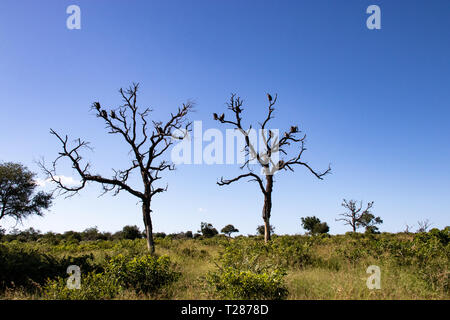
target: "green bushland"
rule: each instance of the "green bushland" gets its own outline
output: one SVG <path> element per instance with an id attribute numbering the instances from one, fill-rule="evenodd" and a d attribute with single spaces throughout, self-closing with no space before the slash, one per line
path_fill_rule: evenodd
<path id="1" fill-rule="evenodd" d="M 218 262 L 222 265 L 216 264 L 217 270 L 209 273 L 207 277 L 208 284 L 223 298 L 228 299 L 282 299 L 286 297 L 288 292 L 284 282 L 284 276 L 287 274 L 283 265 L 275 255 L 280 252 L 274 250 L 274 243 L 266 244 L 259 242 L 254 243 L 251 245 L 242 241 L 224 244 L 224 251 L 219 254 Z"/>
<path id="2" fill-rule="evenodd" d="M 16 242 L 5 244 L 0 244 L 0 291 L 8 287 L 21 287 L 30 290 L 36 289 L 36 287 L 43 284 L 49 278 L 54 278 L 65 275 L 68 265 L 76 265 L 88 272 L 102 269 L 93 263 L 94 258 L 93 254 L 84 254 L 76 256 L 56 256 L 45 253 L 29 245 L 22 245 Z"/>
<path id="3" fill-rule="evenodd" d="M 180 274 L 172 268 L 172 264 L 168 256 L 162 256 L 158 257 L 147 255 L 132 258 L 131 261 L 122 255 L 118 255 L 110 260 L 106 268 L 105 274 L 109 277 L 117 280 L 120 285 L 126 288 L 135 290 L 138 293 L 152 293 L 157 291 L 161 288 L 177 280 Z"/>
<path id="4" fill-rule="evenodd" d="M 69 289 L 67 286 L 67 279 L 60 277 L 53 280 L 48 280 L 43 287 L 42 292 L 44 299 L 59 300 L 93 300 L 114 299 L 123 289 L 117 279 L 112 277 L 108 277 L 105 273 L 100 273 L 88 272 L 82 278 L 82 282 L 80 290 L 74 289 Z"/>
<path id="5" fill-rule="evenodd" d="M 119 254 L 109 260 L 104 267 L 104 271 L 99 273 L 91 272 L 81 278 L 81 288 L 77 290 L 69 289 L 66 284 L 67 280 L 61 277 L 52 280 L 48 280 L 43 287 L 44 297 L 50 299 L 74 299 L 78 300 L 85 299 L 112 299 L 124 292 L 126 290 L 132 290 L 138 294 L 151 294 L 156 293 L 165 286 L 178 279 L 179 273 L 175 271 L 169 257 L 165 256 L 158 257 L 147 255 L 132 258 Z"/>
<path id="6" fill-rule="evenodd" d="M 155 256 L 148 256 L 145 239 L 108 239 L 80 240 L 68 232 L 63 238 L 56 234 L 44 236 L 35 235 L 29 239 L 6 237 L 0 244 L 0 298 L 7 299 L 241 299 L 450 299 L 450 227 L 441 230 L 435 229 L 425 233 L 370 234 L 362 233 L 348 233 L 344 235 L 275 235 L 269 244 L 264 244 L 261 236 L 230 238 L 218 235 L 210 238 L 194 237 L 159 237 L 155 239 L 157 248 Z M 381 268 L 381 290 L 369 290 L 366 286 L 366 268 L 372 264 Z M 67 289 L 66 283 L 69 276 L 66 271 L 68 265 L 79 265 L 81 270 L 81 290 Z"/>

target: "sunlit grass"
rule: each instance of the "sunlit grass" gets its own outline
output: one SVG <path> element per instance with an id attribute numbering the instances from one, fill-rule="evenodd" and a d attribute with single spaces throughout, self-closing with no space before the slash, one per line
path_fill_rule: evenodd
<path id="1" fill-rule="evenodd" d="M 430 251 L 430 261 L 438 265 L 434 269 L 426 270 L 414 264 L 402 262 L 403 257 L 399 258 L 386 251 L 376 255 L 366 252 L 364 244 L 374 240 L 362 239 L 342 236 L 318 239 L 311 242 L 307 237 L 294 237 L 286 238 L 291 244 L 297 241 L 310 243 L 308 249 L 310 259 L 306 265 L 290 263 L 289 256 L 283 262 L 286 268 L 285 284 L 289 292 L 286 299 L 336 299 L 340 300 L 357 299 L 450 299 L 448 288 L 448 247 L 445 248 L 447 253 Z M 223 238 L 198 240 L 190 239 L 175 240 L 165 239 L 156 239 L 156 254 L 169 256 L 176 270 L 182 274 L 179 279 L 152 295 L 138 294 L 131 290 L 122 291 L 115 299 L 216 299 L 220 296 L 207 284 L 206 275 L 218 269 L 219 256 L 224 244 L 243 243 L 250 248 L 261 239 L 246 239 L 229 240 Z M 94 263 L 101 264 L 117 254 L 125 254 L 136 256 L 147 254 L 145 239 L 135 240 L 95 241 L 75 243 L 62 243 L 54 245 L 36 242 L 22 243 L 5 243 L 6 246 L 25 247 L 59 257 L 92 254 Z M 0 294 L 0 299 L 40 299 L 39 291 L 30 292 L 21 288 L 10 287 Z M 365 284 L 370 275 L 365 272 L 369 265 L 378 265 L 381 271 L 381 288 L 371 290 Z M 411 241 L 413 236 L 397 235 L 387 235 L 386 239 L 395 239 L 403 241 Z M 432 284 L 428 279 L 436 279 Z M 428 278 L 423 276 L 427 272 Z"/>

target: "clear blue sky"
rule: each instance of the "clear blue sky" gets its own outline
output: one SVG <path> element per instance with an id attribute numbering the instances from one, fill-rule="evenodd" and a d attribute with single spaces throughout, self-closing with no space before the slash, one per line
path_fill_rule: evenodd
<path id="1" fill-rule="evenodd" d="M 450 166 L 450 39 L 450 1 L 382 1 L 376 0 L 316 1 L 199 1 L 67 1 L 63 0 L 33 1 L 1 0 L 0 5 L 0 161 L 19 161 L 38 173 L 36 162 L 41 157 L 52 161 L 60 147 L 49 133 L 49 128 L 91 141 L 96 152 L 85 154 L 97 172 L 108 175 L 114 167 L 125 165 L 127 148 L 118 137 L 107 135 L 101 123 L 88 111 L 91 103 L 98 100 L 105 105 L 116 106 L 121 102 L 117 90 L 135 81 L 141 84 L 141 105 L 154 107 L 156 119 L 163 118 L 188 98 L 196 101 L 196 111 L 191 120 L 203 120 L 204 128 L 215 127 L 210 114 L 222 111 L 230 93 L 235 91 L 246 100 L 245 115 L 255 120 L 264 114 L 267 92 L 278 93 L 279 102 L 273 127 L 282 129 L 295 123 L 309 135 L 304 159 L 318 170 L 332 164 L 333 173 L 321 182 L 300 167 L 295 174 L 282 174 L 276 179 L 272 217 L 277 233 L 301 233 L 300 216 L 315 215 L 329 223 L 332 233 L 343 233 L 349 229 L 335 220 L 342 211 L 340 204 L 344 197 L 375 202 L 374 213 L 383 219 L 382 231 L 396 232 L 427 218 L 439 229 L 449 224 Z M 219 176 L 231 177 L 239 172 L 235 165 L 184 165 L 165 176 L 170 190 L 153 201 L 155 231 L 174 232 L 198 229 L 201 221 L 212 222 L 218 229 L 231 222 L 244 234 L 254 233 L 257 225 L 261 224 L 262 197 L 256 184 L 244 182 L 221 188 L 215 184 Z M 93 225 L 104 231 L 117 231 L 127 224 L 143 226 L 141 211 L 135 198 L 124 193 L 115 198 L 109 195 L 99 198 L 100 189 L 95 184 L 69 200 L 59 198 L 46 217 L 28 219 L 21 228 L 34 227 L 43 231 L 82 230 Z M 381 7 L 381 30 L 368 30 L 366 8 L 373 3 Z M 71 3 L 81 7 L 81 30 L 68 30 L 66 9 Z M 76 176 L 69 170 L 62 173 Z"/>

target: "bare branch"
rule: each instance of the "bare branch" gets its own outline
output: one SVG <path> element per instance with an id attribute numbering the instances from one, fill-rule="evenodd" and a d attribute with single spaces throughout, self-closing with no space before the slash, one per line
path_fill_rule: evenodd
<path id="1" fill-rule="evenodd" d="M 249 173 L 240 175 L 237 177 L 232 179 L 226 180 L 223 179 L 223 176 L 220 181 L 216 183 L 220 186 L 227 185 L 228 185 L 241 179 L 247 177 L 252 177 L 254 178 L 248 181 L 254 181 L 258 182 L 259 185 L 261 190 L 263 193 L 264 195 L 266 192 L 263 183 L 263 182 L 259 176 L 251 172 Z"/>
<path id="2" fill-rule="evenodd" d="M 147 108 L 140 112 L 137 103 L 137 96 L 139 84 L 134 83 L 127 90 L 119 89 L 124 104 L 107 112 L 99 102 L 94 102 L 92 107 L 97 117 L 103 120 L 110 134 L 118 134 L 126 141 L 134 158 L 128 168 L 121 170 L 113 169 L 114 175 L 110 178 L 90 173 L 90 162 L 83 163 L 80 153 L 81 149 L 88 148 L 90 143 L 77 139 L 74 146 L 69 146 L 68 137 L 62 137 L 51 129 L 51 134 L 57 137 L 62 146 L 62 150 L 59 155 L 48 169 L 43 161 L 39 164 L 44 172 L 56 185 L 59 192 L 71 196 L 77 193 L 85 187 L 87 183 L 92 181 L 102 184 L 103 194 L 112 191 L 117 195 L 122 189 L 143 200 L 149 201 L 153 195 L 167 190 L 167 186 L 163 188 L 154 187 L 152 183 L 162 178 L 158 175 L 161 171 L 174 169 L 174 165 L 165 161 L 154 164 L 155 160 L 164 154 L 172 144 L 172 131 L 184 128 L 186 134 L 191 128 L 191 123 L 186 120 L 187 115 L 192 109 L 192 103 L 183 104 L 176 114 L 172 114 L 169 120 L 165 123 L 152 121 L 155 128 L 153 132 L 149 133 L 147 116 L 151 113 L 151 109 Z M 57 163 L 63 158 L 69 160 L 72 167 L 80 177 L 80 186 L 65 185 L 56 173 Z M 126 183 L 133 171 L 138 169 L 144 185 L 143 193 L 134 189 Z"/>

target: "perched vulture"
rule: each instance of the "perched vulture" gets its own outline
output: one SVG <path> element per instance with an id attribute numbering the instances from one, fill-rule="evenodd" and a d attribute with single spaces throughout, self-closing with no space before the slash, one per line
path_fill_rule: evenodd
<path id="1" fill-rule="evenodd" d="M 111 110 L 111 118 L 115 119 L 116 117 L 115 111 L 113 110 Z"/>
<path id="2" fill-rule="evenodd" d="M 269 102 L 273 102 L 271 101 L 273 100 L 271 95 L 268 93 L 267 94 L 267 95 Z"/>
<path id="3" fill-rule="evenodd" d="M 287 139 L 289 136 L 289 135 L 286 131 L 285 134 L 284 134 Z"/>
<path id="4" fill-rule="evenodd" d="M 236 112 L 240 113 L 242 110 L 238 107 L 240 106 L 236 106 L 235 111 L 236 109 Z"/>
<path id="5" fill-rule="evenodd" d="M 101 116 L 106 119 L 107 117 L 107 112 L 105 110 L 101 110 Z"/>
<path id="6" fill-rule="evenodd" d="M 158 133 L 159 134 L 163 135 L 164 133 L 161 127 L 157 127 L 156 129 Z"/>
<path id="7" fill-rule="evenodd" d="M 291 126 L 290 131 L 291 133 L 295 133 L 298 132 L 298 127 L 296 126 Z"/>
<path id="8" fill-rule="evenodd" d="M 223 112 L 219 118 L 220 121 L 224 121 L 224 115 Z"/>
<path id="9" fill-rule="evenodd" d="M 213 113 L 213 116 L 214 120 L 218 120 L 218 116 L 217 113 Z"/>
<path id="10" fill-rule="evenodd" d="M 98 102 L 94 102 L 93 105 L 99 112 L 100 110 L 101 106 L 100 108 L 100 103 Z"/>

